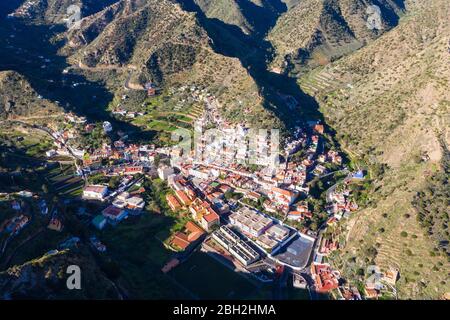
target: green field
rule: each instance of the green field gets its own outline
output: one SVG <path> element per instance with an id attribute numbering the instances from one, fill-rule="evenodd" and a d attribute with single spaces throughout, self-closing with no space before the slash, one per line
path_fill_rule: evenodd
<path id="1" fill-rule="evenodd" d="M 256 286 L 251 281 L 226 267 L 205 253 L 199 252 L 195 252 L 187 261 L 181 264 L 171 271 L 170 274 L 177 282 L 190 291 L 200 299 L 245 299 L 256 290 Z"/>

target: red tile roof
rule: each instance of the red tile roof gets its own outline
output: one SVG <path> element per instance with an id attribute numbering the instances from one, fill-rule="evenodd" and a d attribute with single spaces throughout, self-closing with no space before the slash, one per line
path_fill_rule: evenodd
<path id="1" fill-rule="evenodd" d="M 176 196 L 180 201 L 181 203 L 185 205 L 189 205 L 191 202 L 191 201 L 184 191 L 178 190 L 174 192 Z"/>
<path id="2" fill-rule="evenodd" d="M 167 203 L 168 201 L 169 206 L 172 210 L 176 210 L 180 208 L 181 206 L 177 199 L 172 195 L 167 195 L 166 197 Z"/>
<path id="3" fill-rule="evenodd" d="M 207 208 L 208 214 L 206 214 L 202 217 L 208 222 L 210 222 L 215 221 L 220 219 L 219 215 L 211 208 Z"/>
<path id="4" fill-rule="evenodd" d="M 118 216 L 122 213 L 123 209 L 116 207 L 112 205 L 103 210 L 103 212 L 101 212 L 105 215 L 118 217 L 116 216 Z"/>

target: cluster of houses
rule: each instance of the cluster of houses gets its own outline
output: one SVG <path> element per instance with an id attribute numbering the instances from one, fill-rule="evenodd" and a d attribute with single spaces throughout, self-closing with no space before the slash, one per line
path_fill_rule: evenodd
<path id="1" fill-rule="evenodd" d="M 308 204 L 309 190 L 307 182 L 314 176 L 320 177 L 328 173 L 329 168 L 341 168 L 342 156 L 334 150 L 324 150 L 321 136 L 324 132 L 324 126 L 317 122 L 309 124 L 309 128 L 295 128 L 280 152 L 277 132 L 267 131 L 253 131 L 243 124 L 234 126 L 221 118 L 216 99 L 196 87 L 186 88 L 182 91 L 187 90 L 196 100 L 205 102 L 205 112 L 195 123 L 195 148 L 189 153 L 178 147 L 156 148 L 152 145 L 128 145 L 121 139 L 110 145 L 106 144 L 87 155 L 83 150 L 83 166 L 108 176 L 122 176 L 131 179 L 133 175 L 147 173 L 150 167 L 160 179 L 166 181 L 171 190 L 166 196 L 167 204 L 173 212 L 191 217 L 184 228 L 171 236 L 169 246 L 178 250 L 186 250 L 203 240 L 207 232 L 212 232 L 211 237 L 246 267 L 260 259 L 264 251 L 270 255 L 289 241 L 296 231 L 273 218 L 268 214 L 284 215 L 287 222 L 314 218 Z M 109 223 L 114 225 L 127 218 L 129 214 L 139 214 L 143 209 L 146 202 L 138 195 L 133 195 L 121 189 L 117 192 L 110 193 L 107 186 L 89 185 L 83 191 L 83 199 L 107 202 L 107 206 L 92 221 L 93 226 L 101 230 Z M 327 211 L 330 216 L 329 223 L 335 222 L 358 207 L 350 198 L 350 189 L 336 189 L 330 195 Z M 339 274 L 326 264 L 314 263 L 311 269 L 317 292 L 326 292 L 339 287 Z M 338 248 L 337 242 L 326 240 L 322 241 L 318 253 L 325 255 Z M 264 209 L 265 214 L 229 196 L 236 193 Z M 154 167 L 155 159 L 160 156 L 169 157 L 171 162 Z M 140 114 L 117 109 L 113 113 L 132 118 Z M 121 160 L 119 165 L 94 165 L 104 160 Z M 71 132 L 63 132 L 57 137 L 63 143 L 71 138 Z M 84 125 L 83 120 L 69 114 L 69 121 Z M 106 133 L 112 131 L 112 124 L 104 122 L 102 127 Z M 293 259 L 302 254 L 291 248 L 289 252 Z M 212 124 L 216 125 L 213 133 L 204 129 Z M 284 155 L 285 161 L 280 163 L 280 155 Z"/>
<path id="2" fill-rule="evenodd" d="M 209 231 L 220 224 L 220 218 L 219 214 L 214 207 L 213 201 L 212 200 L 208 193 L 200 192 L 196 192 L 193 185 L 185 178 L 182 176 L 173 173 L 167 177 L 168 184 L 174 193 L 166 195 L 167 202 L 172 211 L 176 212 L 182 210 L 188 210 L 193 220 L 201 226 L 204 230 Z M 164 168 L 160 169 L 161 174 L 166 172 Z"/>
<path id="3" fill-rule="evenodd" d="M 16 215 L 9 219 L 4 220 L 0 225 L 0 234 L 4 231 L 8 233 L 10 237 L 16 236 L 31 220 L 30 216 L 27 214 L 27 210 L 24 211 L 25 207 L 24 203 L 19 200 L 11 200 L 11 206 L 12 210 L 16 212 Z"/>
<path id="4" fill-rule="evenodd" d="M 339 243 L 338 241 L 331 238 L 322 238 L 318 252 L 322 255 L 325 256 L 329 255 L 332 252 L 338 249 L 339 247 Z"/>
<path id="5" fill-rule="evenodd" d="M 245 164 L 250 164 L 266 166 L 275 166 L 278 161 L 278 134 L 274 132 L 266 130 L 253 130 L 240 125 L 234 126 L 224 123 L 213 130 L 205 130 L 205 118 L 199 118 L 194 125 L 195 135 L 195 160 L 204 163 L 209 164 L 213 163 L 220 166 L 226 166 L 234 163 Z"/>
<path id="6" fill-rule="evenodd" d="M 24 18 L 31 17 L 31 13 L 35 7 L 39 5 L 41 1 L 35 0 L 28 0 L 12 13 L 8 14 L 7 18 Z"/>
<path id="7" fill-rule="evenodd" d="M 394 267 L 390 267 L 384 272 L 379 273 L 379 270 L 375 270 L 373 280 L 375 281 L 366 281 L 364 288 L 364 293 L 366 298 L 371 299 L 378 299 L 382 291 L 387 289 L 386 285 L 393 287 L 395 287 L 397 281 L 399 277 L 399 269 Z"/>
<path id="8" fill-rule="evenodd" d="M 112 146 L 107 144 L 103 144 L 101 148 L 95 150 L 89 154 L 86 153 L 83 158 L 83 166 L 91 166 L 95 163 L 97 163 L 102 160 L 121 160 L 125 162 L 134 162 L 153 163 L 157 154 L 157 152 L 154 145 L 139 145 L 133 144 L 127 145 L 121 140 L 116 140 Z"/>
<path id="9" fill-rule="evenodd" d="M 171 246 L 176 248 L 180 250 L 186 250 L 192 245 L 198 242 L 205 235 L 205 231 L 196 224 L 191 221 L 188 221 L 185 226 L 183 231 L 179 231 L 175 233 L 171 239 L 170 244 Z"/>
<path id="10" fill-rule="evenodd" d="M 244 191 L 244 196 L 256 202 L 264 196 L 263 209 L 269 213 L 282 213 L 290 220 L 297 220 L 310 219 L 312 214 L 306 201 L 296 204 L 297 199 L 302 195 L 307 198 L 309 194 L 307 183 L 311 174 L 319 176 L 327 173 L 325 163 L 332 163 L 339 167 L 342 163 L 342 157 L 334 150 L 323 151 L 319 152 L 320 136 L 324 131 L 323 124 L 311 123 L 309 129 L 296 128 L 285 144 L 284 151 L 289 161 L 280 164 L 278 160 L 278 143 L 269 139 L 270 133 L 255 133 L 242 125 L 232 126 L 221 119 L 213 102 L 208 104 L 211 110 L 196 122 L 196 131 L 202 133 L 201 138 L 195 141 L 200 141 L 191 154 L 183 154 L 182 158 L 172 162 L 172 165 L 180 170 L 182 174 L 200 180 L 216 181 L 230 186 L 237 190 Z M 217 125 L 213 137 L 202 130 L 211 123 Z M 357 208 L 355 204 L 349 201 L 344 209 L 353 210 Z M 300 148 L 304 151 L 301 160 L 293 156 Z M 248 169 L 248 164 L 256 164 L 258 169 L 254 172 Z M 259 161 L 254 162 L 249 161 L 256 157 Z M 254 137 L 247 137 L 251 132 Z M 276 152 L 272 152 L 275 145 Z"/>
<path id="11" fill-rule="evenodd" d="M 334 191 L 329 194 L 328 199 L 328 203 L 326 209 L 330 217 L 327 224 L 332 224 L 344 217 L 347 218 L 350 214 L 358 209 L 358 205 L 350 198 L 351 192 L 348 186 L 348 180 L 343 184 L 334 189 Z"/>
<path id="12" fill-rule="evenodd" d="M 97 251 L 101 252 L 105 252 L 106 250 L 106 246 L 94 235 L 89 238 L 89 240 L 91 244 Z"/>
<path id="13" fill-rule="evenodd" d="M 84 188 L 82 196 L 84 200 L 108 201 L 108 206 L 104 209 L 102 211 L 101 215 L 97 215 L 92 221 L 92 223 L 97 229 L 102 230 L 108 222 L 113 225 L 118 223 L 127 218 L 129 214 L 134 215 L 139 215 L 144 210 L 145 202 L 143 198 L 139 194 L 142 190 L 140 189 L 132 194 L 126 191 L 121 192 L 116 195 L 117 192 L 112 193 L 108 196 L 109 192 L 107 186 L 99 185 L 89 185 Z"/>
<path id="14" fill-rule="evenodd" d="M 68 156 L 73 155 L 80 159 L 84 156 L 86 150 L 70 146 L 69 140 L 74 140 L 78 137 L 79 133 L 78 129 L 75 127 L 59 129 L 50 124 L 51 129 L 50 133 L 54 139 L 54 144 L 57 149 L 51 149 L 46 152 L 46 156 L 50 158 L 56 155 Z M 64 115 L 66 121 L 64 122 L 74 124 L 78 126 L 85 126 L 85 131 L 90 132 L 94 128 L 94 124 L 86 124 L 87 120 L 85 117 L 75 115 L 75 114 L 71 112 Z"/>
<path id="15" fill-rule="evenodd" d="M 311 263 L 311 274 L 314 281 L 315 289 L 317 292 L 324 293 L 339 288 L 339 281 L 340 275 L 338 271 L 333 270 L 329 264 L 325 264 Z"/>

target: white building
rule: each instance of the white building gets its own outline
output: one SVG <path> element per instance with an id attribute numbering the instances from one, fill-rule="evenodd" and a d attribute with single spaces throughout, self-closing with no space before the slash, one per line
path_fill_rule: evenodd
<path id="1" fill-rule="evenodd" d="M 229 218 L 230 222 L 244 232 L 254 237 L 257 237 L 264 233 L 273 223 L 271 219 L 264 216 L 246 207 L 243 207 L 238 211 L 230 215 Z"/>
<path id="2" fill-rule="evenodd" d="M 287 239 L 290 233 L 290 230 L 287 228 L 283 226 L 279 225 L 272 225 L 265 233 L 266 235 L 275 240 L 279 242 L 281 242 Z"/>
<path id="3" fill-rule="evenodd" d="M 126 200 L 127 204 L 127 208 L 131 210 L 139 212 L 143 210 L 145 206 L 145 204 L 144 200 L 140 197 L 138 197 L 134 196 L 134 197 L 129 198 Z"/>
<path id="4" fill-rule="evenodd" d="M 172 167 L 164 166 L 158 168 L 158 175 L 161 180 L 167 180 L 170 175 L 174 174 L 174 171 Z"/>
<path id="5" fill-rule="evenodd" d="M 202 180 L 207 180 L 209 177 L 209 173 L 207 170 L 203 170 L 198 167 L 194 167 L 196 168 L 191 168 L 189 171 L 189 175 L 193 176 L 194 177 L 198 178 Z"/>
<path id="6" fill-rule="evenodd" d="M 105 121 L 104 123 L 103 121 L 103 128 L 106 133 L 108 133 L 112 131 L 112 125 L 109 121 Z"/>
<path id="7" fill-rule="evenodd" d="M 85 199 L 98 200 L 103 201 L 108 192 L 108 187 L 100 185 L 91 185 L 86 187 L 83 191 L 83 199 Z"/>
<path id="8" fill-rule="evenodd" d="M 50 158 L 51 157 L 52 157 L 58 153 L 56 151 L 52 149 L 53 150 L 50 150 L 46 152 L 46 156 Z"/>
<path id="9" fill-rule="evenodd" d="M 259 253 L 255 250 L 248 244 L 240 239 L 238 235 L 229 228 L 223 225 L 219 230 L 215 231 L 212 235 L 214 240 L 216 241 L 232 254 L 234 257 L 244 265 L 247 266 L 256 261 L 260 258 Z"/>

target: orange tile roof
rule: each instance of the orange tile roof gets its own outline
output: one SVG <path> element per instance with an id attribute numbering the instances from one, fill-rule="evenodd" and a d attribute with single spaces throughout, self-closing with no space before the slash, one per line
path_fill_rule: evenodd
<path id="1" fill-rule="evenodd" d="M 181 232 L 177 232 L 173 237 L 171 243 L 175 245 L 181 249 L 184 250 L 190 245 L 190 242 L 188 240 L 187 235 Z"/>
<path id="2" fill-rule="evenodd" d="M 199 239 L 204 233 L 204 231 L 198 226 L 194 223 L 190 221 L 186 223 L 185 227 L 186 233 L 182 232 L 179 232 L 175 233 L 170 243 L 178 247 L 183 250 L 185 250 L 192 243 Z"/>
<path id="3" fill-rule="evenodd" d="M 181 206 L 177 199 L 172 195 L 167 195 L 166 198 L 167 201 L 172 210 L 176 210 L 180 208 Z"/>
<path id="4" fill-rule="evenodd" d="M 182 203 L 185 205 L 189 205 L 191 202 L 191 201 L 188 197 L 184 191 L 178 190 L 174 192 L 176 196 L 180 201 Z"/>
<path id="5" fill-rule="evenodd" d="M 203 216 L 204 219 L 208 222 L 210 222 L 215 221 L 220 219 L 218 214 L 211 208 L 208 208 L 208 213 Z"/>
<path id="6" fill-rule="evenodd" d="M 186 230 L 190 232 L 188 236 L 188 240 L 191 242 L 193 242 L 195 241 L 203 235 L 204 233 L 203 229 L 202 229 L 194 223 L 190 221 L 186 223 Z"/>
<path id="7" fill-rule="evenodd" d="M 89 192 L 101 193 L 107 190 L 107 188 L 106 186 L 98 185 L 90 185 L 86 187 L 85 187 L 84 191 Z"/>
<path id="8" fill-rule="evenodd" d="M 324 131 L 324 126 L 320 124 L 316 124 L 314 127 L 314 130 L 320 133 L 323 133 Z"/>
<path id="9" fill-rule="evenodd" d="M 292 191 L 283 189 L 277 187 L 273 187 L 272 190 L 273 192 L 285 195 L 286 196 L 291 197 L 295 194 Z"/>

